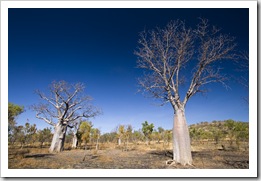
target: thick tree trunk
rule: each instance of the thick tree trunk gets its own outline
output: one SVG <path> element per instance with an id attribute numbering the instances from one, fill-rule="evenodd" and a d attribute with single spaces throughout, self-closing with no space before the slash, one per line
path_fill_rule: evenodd
<path id="1" fill-rule="evenodd" d="M 190 166 L 192 163 L 192 158 L 191 151 L 190 138 L 188 128 L 186 121 L 184 109 L 179 109 L 175 111 L 174 121 L 173 134 L 173 160 L 177 163 L 179 163 L 183 165 L 189 164 Z"/>
<path id="2" fill-rule="evenodd" d="M 73 139 L 72 148 L 76 148 L 78 143 L 78 140 L 76 134 L 77 133 L 73 134 Z"/>
<path id="3" fill-rule="evenodd" d="M 49 149 L 50 152 L 59 152 L 63 151 L 65 138 L 67 127 L 68 126 L 59 122 L 55 127 L 55 129 L 51 145 Z"/>

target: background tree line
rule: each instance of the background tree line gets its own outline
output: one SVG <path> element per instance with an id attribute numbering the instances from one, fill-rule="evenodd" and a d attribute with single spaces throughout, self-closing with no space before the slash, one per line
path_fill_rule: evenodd
<path id="1" fill-rule="evenodd" d="M 230 147 L 235 146 L 236 146 L 238 150 L 240 147 L 240 143 L 249 141 L 249 124 L 250 123 L 246 122 L 235 121 L 231 119 L 223 121 L 217 121 L 215 120 L 210 123 L 208 122 L 203 122 L 195 124 L 189 126 L 190 138 L 191 136 L 192 141 L 196 142 L 200 142 L 202 143 L 207 142 L 208 143 L 212 141 L 215 145 L 221 144 L 224 149 L 225 149 L 223 143 L 228 143 Z"/>
<path id="2" fill-rule="evenodd" d="M 161 127 L 155 128 L 153 123 L 149 123 L 148 121 L 144 121 L 141 125 L 141 129 L 137 130 L 133 129 L 132 125 L 118 125 L 113 132 L 101 134 L 100 129 L 94 127 L 90 121 L 80 119 L 74 128 L 70 129 L 66 135 L 65 142 L 72 148 L 78 148 L 89 149 L 93 146 L 97 151 L 99 148 L 99 144 L 110 143 L 121 146 L 122 149 L 128 150 L 130 144 L 139 144 L 150 145 L 152 141 L 155 144 L 162 144 L 164 148 L 172 142 L 172 130 L 166 130 Z M 202 145 L 205 142 L 214 142 L 214 144 L 220 144 L 226 141 L 230 146 L 235 145 L 239 148 L 241 142 L 248 142 L 249 136 L 249 124 L 246 122 L 235 121 L 231 119 L 223 121 L 202 122 L 195 124 L 189 125 L 189 131 L 192 142 L 200 142 Z M 25 146 L 37 146 L 41 148 L 45 145 L 50 147 L 53 135 L 53 130 L 51 126 L 43 129 L 37 129 L 36 124 L 31 124 L 27 121 L 24 125 L 17 125 L 16 118 L 17 116 L 25 111 L 23 106 L 20 106 L 9 102 L 8 109 L 8 140 L 10 145 L 17 145 L 22 148 Z"/>

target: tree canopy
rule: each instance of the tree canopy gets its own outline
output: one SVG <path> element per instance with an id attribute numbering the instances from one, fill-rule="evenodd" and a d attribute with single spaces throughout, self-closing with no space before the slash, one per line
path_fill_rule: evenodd
<path id="1" fill-rule="evenodd" d="M 24 107 L 22 106 L 17 105 L 13 103 L 10 103 L 9 101 L 8 106 L 8 124 L 10 125 L 14 125 L 16 124 L 15 119 L 18 115 L 24 112 Z"/>
<path id="2" fill-rule="evenodd" d="M 22 106 L 17 105 L 9 102 L 8 105 L 8 131 L 9 137 L 13 135 L 10 134 L 14 134 L 13 132 L 15 131 L 16 121 L 16 117 L 20 114 L 24 112 L 24 107 Z"/>

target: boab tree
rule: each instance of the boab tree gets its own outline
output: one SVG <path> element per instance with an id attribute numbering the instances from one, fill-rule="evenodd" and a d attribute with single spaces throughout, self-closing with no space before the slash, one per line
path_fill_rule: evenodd
<path id="1" fill-rule="evenodd" d="M 185 112 L 185 107 L 189 99 L 197 93 L 206 91 L 206 84 L 217 82 L 224 84 L 226 77 L 222 75 L 217 63 L 219 61 L 233 59 L 234 55 L 233 51 L 235 47 L 234 38 L 228 35 L 224 35 L 216 27 L 210 27 L 206 19 L 200 19 L 200 23 L 193 29 L 186 26 L 184 21 L 178 20 L 169 22 L 166 27 L 140 33 L 139 45 L 135 53 L 138 57 L 137 63 L 139 68 L 145 69 L 145 75 L 138 81 L 144 91 L 150 93 L 155 98 L 163 99 L 163 104 L 169 102 L 173 108 L 174 112 L 173 141 L 173 159 L 174 163 L 179 163 L 183 165 L 192 164 L 192 160 L 189 133 L 186 121 Z M 183 83 L 185 87 L 184 77 L 189 81 L 187 91 L 182 99 L 180 92 L 180 84 Z"/>
<path id="2" fill-rule="evenodd" d="M 50 125 L 54 126 L 54 133 L 51 145 L 49 149 L 50 152 L 60 152 L 63 150 L 67 127 L 73 128 L 78 119 L 82 118 L 86 118 L 95 117 L 100 111 L 96 108 L 91 105 L 90 102 L 93 99 L 89 96 L 84 95 L 84 86 L 82 83 L 70 84 L 64 81 L 60 81 L 58 82 L 54 81 L 49 87 L 50 93 L 48 96 L 42 92 L 38 90 L 36 92 L 42 100 L 43 100 L 48 104 L 41 103 L 38 105 L 34 105 L 33 108 L 36 112 L 36 117 L 43 120 Z"/>

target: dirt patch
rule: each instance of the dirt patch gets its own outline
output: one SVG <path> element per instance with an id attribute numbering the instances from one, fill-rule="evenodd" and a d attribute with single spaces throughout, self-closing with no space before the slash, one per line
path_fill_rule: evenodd
<path id="1" fill-rule="evenodd" d="M 88 158 L 73 166 L 73 168 L 93 168 L 112 169 L 138 169 L 159 168 L 165 168 L 164 161 L 158 156 L 154 156 L 148 152 L 132 151 L 110 150 L 100 150 L 95 156 L 91 155 L 90 151 L 87 151 L 87 156 Z"/>

